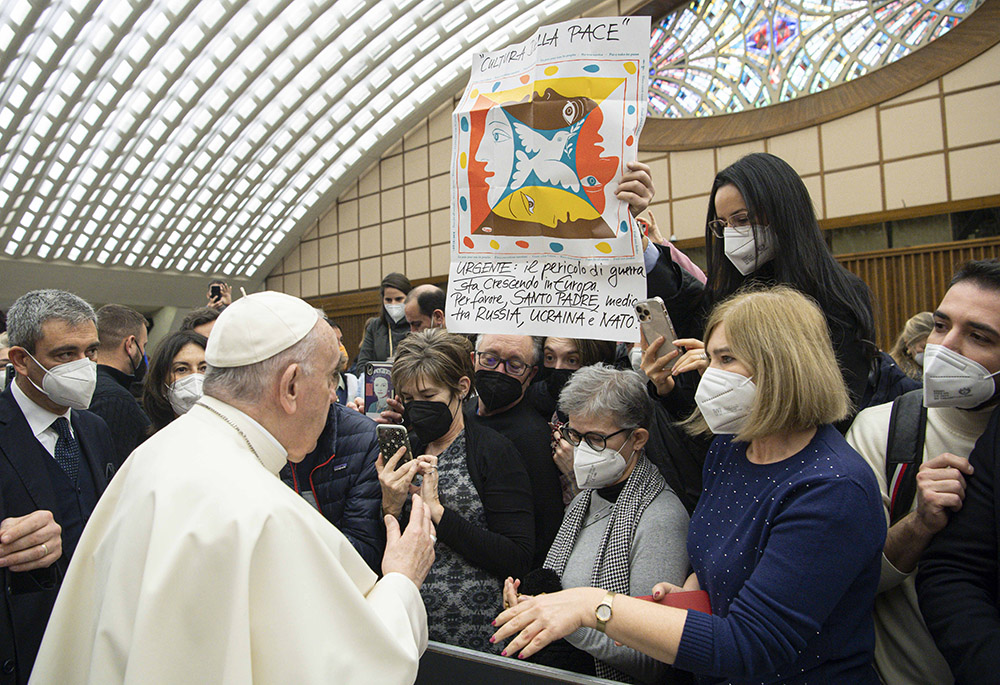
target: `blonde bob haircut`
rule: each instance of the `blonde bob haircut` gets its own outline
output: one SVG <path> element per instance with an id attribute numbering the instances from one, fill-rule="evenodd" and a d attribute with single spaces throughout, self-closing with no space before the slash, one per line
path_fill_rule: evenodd
<path id="1" fill-rule="evenodd" d="M 747 442 L 780 432 L 803 430 L 836 422 L 847 417 L 851 410 L 851 401 L 833 350 L 825 317 L 813 299 L 786 285 L 762 289 L 741 290 L 715 307 L 708 320 L 705 332 L 706 346 L 719 325 L 724 324 L 730 354 L 745 365 L 750 372 L 757 389 L 750 413 L 735 440 Z M 684 423 L 691 433 L 711 432 L 697 409 Z"/>
<path id="2" fill-rule="evenodd" d="M 429 383 L 451 389 L 455 393 L 461 394 L 460 381 L 462 377 L 467 377 L 474 384 L 474 368 L 472 362 L 472 345 L 466 337 L 446 332 L 444 329 L 430 329 L 407 335 L 395 349 L 395 356 L 391 372 L 391 378 L 396 391 L 413 381 Z"/>
<path id="3" fill-rule="evenodd" d="M 889 353 L 903 371 L 909 376 L 916 379 L 922 378 L 922 366 L 917 363 L 908 348 L 915 346 L 918 342 L 926 340 L 934 328 L 933 313 L 924 311 L 915 315 L 906 322 L 894 345 Z"/>

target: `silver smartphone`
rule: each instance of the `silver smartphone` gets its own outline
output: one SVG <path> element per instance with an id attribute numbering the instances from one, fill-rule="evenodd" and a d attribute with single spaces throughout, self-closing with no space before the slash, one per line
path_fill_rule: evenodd
<path id="1" fill-rule="evenodd" d="M 635 307 L 640 324 L 640 329 L 647 344 L 651 344 L 659 337 L 664 337 L 665 342 L 657 353 L 657 359 L 661 358 L 678 348 L 673 345 L 672 341 L 677 339 L 677 335 L 661 297 L 654 297 L 638 302 Z M 668 369 L 672 368 L 675 359 L 664 368 Z"/>

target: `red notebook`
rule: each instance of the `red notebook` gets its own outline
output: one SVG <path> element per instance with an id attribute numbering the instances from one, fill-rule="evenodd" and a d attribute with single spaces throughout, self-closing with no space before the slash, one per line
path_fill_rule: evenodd
<path id="1" fill-rule="evenodd" d="M 690 591 L 672 592 L 667 594 L 659 600 L 653 600 L 652 595 L 642 596 L 636 598 L 650 601 L 655 601 L 663 605 L 684 609 L 690 609 L 700 611 L 708 614 L 712 614 L 709 597 L 706 591 L 699 590 L 697 591 Z"/>

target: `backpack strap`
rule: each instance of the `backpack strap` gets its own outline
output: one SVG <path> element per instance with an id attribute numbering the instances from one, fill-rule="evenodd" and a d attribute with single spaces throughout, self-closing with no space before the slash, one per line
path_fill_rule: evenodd
<path id="1" fill-rule="evenodd" d="M 901 395 L 894 400 L 889 421 L 886 457 L 886 476 L 890 497 L 890 525 L 894 524 L 909 513 L 916 493 L 916 475 L 923 458 L 923 448 L 927 416 L 927 410 L 922 401 L 922 389 L 916 389 Z"/>

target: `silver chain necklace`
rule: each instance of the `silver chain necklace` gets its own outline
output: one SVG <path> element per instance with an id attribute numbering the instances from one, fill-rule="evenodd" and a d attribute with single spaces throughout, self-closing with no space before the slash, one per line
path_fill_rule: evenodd
<path id="1" fill-rule="evenodd" d="M 237 432 L 242 437 L 248 448 L 261 465 L 266 467 L 243 430 L 233 421 L 217 410 L 205 404 L 198 405 L 208 410 L 220 418 Z"/>

